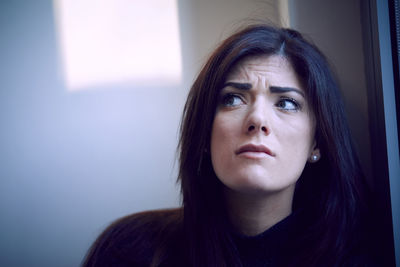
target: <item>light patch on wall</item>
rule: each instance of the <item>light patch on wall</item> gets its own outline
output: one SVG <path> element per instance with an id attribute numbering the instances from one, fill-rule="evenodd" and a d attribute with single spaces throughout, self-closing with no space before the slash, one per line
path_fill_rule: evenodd
<path id="1" fill-rule="evenodd" d="M 149 84 L 180 83 L 182 74 L 180 39 L 179 32 L 177 4 L 176 0 L 54 0 L 55 14 L 58 32 L 60 48 L 63 65 L 63 76 L 68 90 L 78 90 L 98 85 L 125 82 L 129 82 Z"/>

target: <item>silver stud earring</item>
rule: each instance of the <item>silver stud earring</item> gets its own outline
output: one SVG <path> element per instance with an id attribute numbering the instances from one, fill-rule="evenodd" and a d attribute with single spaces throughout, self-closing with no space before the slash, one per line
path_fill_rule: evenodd
<path id="1" fill-rule="evenodd" d="M 316 162 L 318 160 L 318 156 L 316 155 L 312 155 L 311 158 L 312 162 Z"/>

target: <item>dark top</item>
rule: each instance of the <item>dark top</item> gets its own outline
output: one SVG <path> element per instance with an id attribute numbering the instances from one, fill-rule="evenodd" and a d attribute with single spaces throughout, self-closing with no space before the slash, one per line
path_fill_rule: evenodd
<path id="1" fill-rule="evenodd" d="M 179 209 L 161 211 L 143 212 L 128 216 L 117 221 L 110 226 L 101 234 L 88 253 L 83 266 L 188 266 L 186 258 L 187 256 L 183 231 L 183 211 Z M 232 229 L 228 229 L 230 233 L 236 252 L 240 259 L 242 266 L 246 267 L 271 266 L 284 266 L 287 259 L 296 253 L 296 246 L 292 241 L 304 229 L 306 222 L 299 212 L 295 212 L 261 234 L 249 237 L 236 232 Z M 375 266 L 364 254 L 355 253 L 346 261 L 346 265 L 341 262 L 340 266 Z"/>
<path id="2" fill-rule="evenodd" d="M 243 266 L 278 266 L 282 262 L 284 257 L 287 257 L 292 249 L 289 246 L 291 240 L 297 233 L 300 225 L 302 224 L 297 213 L 292 213 L 292 214 L 257 236 L 246 236 L 239 233 L 232 232 L 234 244 L 236 245 L 238 256 L 239 254 Z"/>

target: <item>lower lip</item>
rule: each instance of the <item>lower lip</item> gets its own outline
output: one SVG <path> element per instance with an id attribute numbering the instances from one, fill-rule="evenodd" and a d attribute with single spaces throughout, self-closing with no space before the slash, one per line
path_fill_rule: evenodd
<path id="1" fill-rule="evenodd" d="M 259 152 L 249 151 L 247 152 L 243 152 L 237 155 L 239 155 L 239 156 L 251 159 L 261 159 L 269 157 L 270 155 L 264 152 Z"/>

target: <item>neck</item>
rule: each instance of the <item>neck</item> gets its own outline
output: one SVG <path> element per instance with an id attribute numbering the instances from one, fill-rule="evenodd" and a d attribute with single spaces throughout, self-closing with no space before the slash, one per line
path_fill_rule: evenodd
<path id="1" fill-rule="evenodd" d="M 292 210 L 292 203 L 294 191 L 294 185 L 293 187 L 289 187 L 279 192 L 263 194 L 240 193 L 227 188 L 225 188 L 225 196 L 229 217 L 231 222 L 236 229 L 243 234 L 249 236 L 253 236 L 261 233 L 268 229 L 289 215 Z"/>

